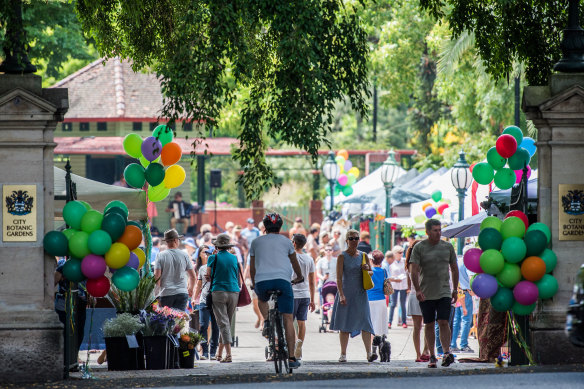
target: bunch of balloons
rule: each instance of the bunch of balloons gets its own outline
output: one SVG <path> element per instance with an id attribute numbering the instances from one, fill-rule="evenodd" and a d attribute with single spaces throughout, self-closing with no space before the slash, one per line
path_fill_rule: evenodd
<path id="1" fill-rule="evenodd" d="M 522 211 L 510 211 L 503 221 L 493 215 L 484 219 L 481 224 L 478 239 L 480 248 L 474 248 L 467 251 L 464 256 L 464 263 L 468 270 L 477 273 L 471 281 L 471 288 L 478 297 L 489 298 L 494 309 L 501 312 L 511 310 L 518 315 L 527 315 L 534 311 L 537 299 L 548 299 L 554 296 L 558 290 L 558 282 L 555 277 L 550 274 L 554 269 L 557 263 L 557 256 L 551 249 L 547 248 L 551 239 L 550 227 L 542 223 L 536 223 L 529 225 L 527 217 Z"/>
<path id="2" fill-rule="evenodd" d="M 422 205 L 422 210 L 424 211 L 424 215 L 418 215 L 413 219 L 417 223 L 422 223 L 426 220 L 432 218 L 437 219 L 441 219 L 444 212 L 449 206 L 448 202 L 442 198 L 442 192 L 439 190 L 437 190 L 432 193 L 431 197 L 434 202 L 427 202 Z"/>
<path id="3" fill-rule="evenodd" d="M 108 266 L 113 275 L 111 280 L 120 290 L 129 291 L 134 290 L 138 285 L 140 279 L 138 271 L 144 264 L 146 259 L 144 251 L 138 247 L 142 240 L 142 233 L 138 223 L 133 221 L 128 221 L 128 209 L 123 202 L 115 200 L 107 204 L 103 213 L 93 209 L 89 204 L 83 201 L 72 201 L 67 203 L 63 210 L 63 217 L 69 228 L 62 231 L 50 231 L 44 237 L 43 243 L 45 251 L 52 256 L 70 256 L 63 268 L 63 276 L 71 282 L 80 282 L 87 279 L 86 287 L 89 294 L 95 297 L 104 297 L 110 289 L 110 279 L 105 274 Z"/>
<path id="4" fill-rule="evenodd" d="M 475 165 L 472 171 L 473 178 L 478 183 L 482 185 L 488 185 L 494 180 L 497 187 L 501 189 L 509 189 L 516 183 L 520 183 L 523 173 L 523 169 L 527 166 L 527 179 L 531 174 L 531 169 L 529 163 L 536 150 L 535 141 L 529 137 L 524 137 L 521 129 L 515 126 L 510 126 L 505 128 L 501 136 L 497 138 L 496 145 L 488 150 L 486 158 L 488 162 L 482 162 Z"/>
<path id="5" fill-rule="evenodd" d="M 127 135 L 123 141 L 123 147 L 127 154 L 138 159 L 140 163 L 133 163 L 127 166 L 124 171 L 124 177 L 129 186 L 142 189 L 147 181 L 148 184 L 147 194 L 150 201 L 157 202 L 166 198 L 169 194 L 171 189 L 179 186 L 185 181 L 186 171 L 178 164 L 182 155 L 182 149 L 177 143 L 173 142 L 174 134 L 172 129 L 166 125 L 159 125 L 153 131 L 152 135 L 143 140 L 138 134 L 132 133 Z"/>
<path id="6" fill-rule="evenodd" d="M 334 187 L 334 194 L 338 195 L 341 193 L 346 196 L 350 196 L 353 192 L 352 186 L 356 181 L 360 173 L 358 168 L 353 166 L 352 162 L 349 159 L 349 153 L 345 150 L 339 150 L 336 154 L 335 160 L 340 169 L 340 173 L 336 183 Z M 326 191 L 329 196 L 330 194 L 330 189 L 327 185 Z"/>

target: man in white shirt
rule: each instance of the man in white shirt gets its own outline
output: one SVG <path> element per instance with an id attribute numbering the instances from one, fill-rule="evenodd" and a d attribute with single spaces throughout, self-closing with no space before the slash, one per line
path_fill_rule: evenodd
<path id="1" fill-rule="evenodd" d="M 388 325 L 388 328 L 391 328 L 395 309 L 398 303 L 400 304 L 401 316 L 401 324 L 403 328 L 407 328 L 406 317 L 406 302 L 408 289 L 407 278 L 405 266 L 405 262 L 403 259 L 404 250 L 402 246 L 395 246 L 392 251 L 394 255 L 394 262 L 389 266 L 390 272 L 389 277 L 395 292 L 391 296 L 391 301 Z"/>

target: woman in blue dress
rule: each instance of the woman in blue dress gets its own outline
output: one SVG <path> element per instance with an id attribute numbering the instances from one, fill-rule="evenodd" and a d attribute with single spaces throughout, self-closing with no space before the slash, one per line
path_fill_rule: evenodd
<path id="1" fill-rule="evenodd" d="M 337 283 L 338 291 L 334 303 L 330 329 L 340 331 L 341 354 L 338 362 L 347 362 L 346 353 L 349 335 L 355 336 L 361 333 L 363 342 L 367 353 L 367 358 L 370 363 L 378 357 L 371 353 L 371 335 L 374 331 L 371 321 L 367 291 L 363 288 L 362 270 L 371 271 L 371 264 L 368 258 L 366 264 L 362 264 L 364 253 L 356 249 L 359 242 L 359 232 L 351 228 L 346 235 L 347 250 L 340 254 L 337 261 Z"/>

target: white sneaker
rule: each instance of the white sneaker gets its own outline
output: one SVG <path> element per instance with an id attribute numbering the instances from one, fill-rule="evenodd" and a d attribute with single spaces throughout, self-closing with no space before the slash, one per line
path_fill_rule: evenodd
<path id="1" fill-rule="evenodd" d="M 303 341 L 299 339 L 296 342 L 295 346 L 295 350 L 294 355 L 297 360 L 301 360 L 302 358 L 302 349 Z"/>
<path id="2" fill-rule="evenodd" d="M 204 355 L 200 355 L 199 359 L 202 360 L 207 360 L 208 358 Z"/>
<path id="3" fill-rule="evenodd" d="M 338 362 L 342 363 L 347 362 L 347 360 L 346 355 L 342 354 L 341 354 L 339 358 Z"/>

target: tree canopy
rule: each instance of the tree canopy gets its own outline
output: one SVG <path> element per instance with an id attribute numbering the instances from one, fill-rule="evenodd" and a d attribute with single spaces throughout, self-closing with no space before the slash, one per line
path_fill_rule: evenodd
<path id="1" fill-rule="evenodd" d="M 365 100 L 369 94 L 367 72 L 367 36 L 360 23 L 356 11 L 361 5 L 338 0 L 302 1 L 247 0 L 78 0 L 76 6 L 84 31 L 95 40 L 98 51 L 105 57 L 131 58 L 135 69 L 149 67 L 160 76 L 164 100 L 162 116 L 175 120 L 188 119 L 205 125 L 207 130 L 216 128 L 222 108 L 231 103 L 237 88 L 249 88 L 249 96 L 243 101 L 241 109 L 241 130 L 238 137 L 240 143 L 233 153 L 245 173 L 241 178 L 248 198 L 258 198 L 266 187 L 273 183 L 274 174 L 264 155 L 268 139 L 275 139 L 310 152 L 315 158 L 319 149 L 327 140 L 333 118 L 335 102 L 347 96 L 353 108 L 365 117 L 367 113 Z M 227 76 L 232 77 L 234 87 L 227 82 Z"/>

